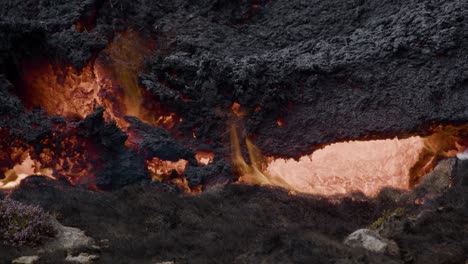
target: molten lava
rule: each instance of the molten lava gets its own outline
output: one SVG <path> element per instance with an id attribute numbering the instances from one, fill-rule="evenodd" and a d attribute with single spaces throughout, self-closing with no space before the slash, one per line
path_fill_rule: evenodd
<path id="1" fill-rule="evenodd" d="M 136 31 L 127 31 L 117 36 L 101 54 L 96 61 L 96 72 L 97 80 L 107 88 L 107 94 L 111 93 L 110 98 L 111 97 L 117 97 L 116 100 L 111 100 L 105 104 L 111 115 L 118 123 L 121 127 L 125 127 L 123 116 L 134 116 L 146 121 L 146 116 L 143 115 L 143 103 L 142 90 L 139 86 L 138 81 L 138 74 L 143 68 L 145 56 L 151 55 L 153 43 L 142 38 Z M 112 94 L 116 90 L 117 94 Z"/>
<path id="2" fill-rule="evenodd" d="M 333 144 L 297 160 L 268 158 L 247 138 L 245 142 L 249 158 L 248 163 L 242 154 L 240 140 L 234 127 L 231 132 L 232 162 L 241 182 L 274 185 L 297 191 L 324 195 L 343 194 L 360 191 L 370 196 L 376 195 L 383 187 L 390 187 L 405 190 L 418 184 L 424 175 L 433 169 L 441 159 L 454 156 L 465 149 L 468 144 L 468 126 L 445 126 L 435 128 L 430 136 L 401 139 L 345 142 Z M 98 55 L 96 59 L 80 70 L 67 65 L 41 61 L 27 62 L 24 66 L 24 87 L 19 93 L 27 107 L 43 107 L 48 114 L 66 117 L 69 123 L 74 119 L 83 119 L 100 107 L 104 108 L 106 121 L 114 121 L 129 137 L 126 146 L 135 149 L 138 154 L 138 137 L 129 129 L 125 116 L 134 116 L 147 123 L 174 131 L 183 120 L 174 113 L 168 112 L 162 105 L 139 86 L 138 75 L 144 68 L 145 57 L 151 56 L 155 45 L 133 30 L 118 34 L 107 48 Z M 0 188 L 15 187 L 21 179 L 30 175 L 43 175 L 51 177 L 64 177 L 71 183 L 95 188 L 94 177 L 100 169 L 100 154 L 91 141 L 78 135 L 72 126 L 65 125 L 48 138 L 41 140 L 39 150 L 17 139 L 0 138 L 0 170 L 5 176 L 0 182 Z M 188 162 L 184 160 L 173 162 L 145 156 L 147 168 L 154 180 L 176 184 L 189 193 L 201 190 L 201 186 L 189 186 L 184 174 Z M 199 165 L 206 166 L 214 161 L 214 152 L 198 150 L 195 157 Z M 235 101 L 231 107 L 235 120 L 243 119 L 249 112 Z M 280 115 L 275 122 L 280 127 L 289 125 Z M 257 112 L 262 108 L 258 105 L 253 112 Z M 193 139 L 198 137 L 193 129 Z"/>
<path id="3" fill-rule="evenodd" d="M 42 107 L 50 114 L 73 118 L 83 118 L 94 111 L 100 102 L 98 95 L 100 84 L 96 81 L 92 65 L 88 65 L 80 71 L 75 70 L 74 68 L 69 66 L 63 67 L 57 65 L 30 63 L 25 66 L 25 72 L 24 79 L 26 88 L 23 95 L 28 106 Z"/>
<path id="4" fill-rule="evenodd" d="M 238 102 L 234 102 L 231 107 L 232 112 L 233 112 L 236 116 L 241 117 L 245 116 L 245 113 L 242 111 L 241 106 Z"/>
<path id="5" fill-rule="evenodd" d="M 455 157 L 459 153 L 466 151 L 466 147 L 468 147 L 468 125 L 454 126 L 448 125 L 450 126 L 439 126 L 433 129 L 433 134 L 425 138 L 424 139 L 424 149 L 420 154 L 418 160 L 410 170 L 410 179 L 409 183 L 411 187 L 416 185 L 420 182 L 424 175 L 431 171 L 437 164 L 440 160 L 451 157 Z"/>
<path id="6" fill-rule="evenodd" d="M 411 137 L 404 139 L 394 139 L 344 142 L 332 144 L 303 157 L 298 160 L 267 158 L 262 155 L 259 149 L 246 138 L 246 146 L 249 154 L 250 164 L 246 162 L 241 152 L 241 148 L 236 129 L 232 128 L 231 135 L 232 161 L 235 166 L 235 172 L 240 176 L 239 181 L 244 183 L 280 186 L 287 189 L 307 193 L 322 195 L 337 195 L 361 192 L 368 196 L 375 196 L 385 187 L 406 190 L 420 182 L 423 176 L 434 168 L 441 159 L 455 156 L 467 146 L 468 130 L 466 126 L 441 126 L 433 130 L 433 134 L 427 137 Z"/>
<path id="7" fill-rule="evenodd" d="M 24 63 L 23 87 L 19 94 L 27 107 L 42 107 L 50 115 L 62 116 L 71 119 L 83 119 L 100 107 L 105 108 L 105 117 L 107 121 L 115 121 L 120 128 L 130 136 L 126 146 L 136 148 L 132 134 L 124 117 L 129 116 L 134 116 L 145 122 L 170 129 L 183 120 L 175 114 L 163 110 L 159 103 L 152 101 L 147 103 L 144 99 L 148 96 L 145 90 L 141 89 L 138 82 L 138 73 L 143 70 L 146 55 L 151 56 L 155 43 L 144 38 L 137 31 L 129 31 L 118 34 L 105 50 L 101 52 L 95 61 L 90 63 L 79 71 L 70 66 L 40 61 L 28 62 Z M 99 153 L 93 150 L 93 145 L 85 139 L 75 136 L 72 128 L 66 128 L 50 138 L 43 139 L 39 152 L 25 158 L 28 152 L 24 149 L 20 151 L 7 151 L 21 157 L 9 162 L 12 157 L 1 157 L 0 164 L 9 161 L 6 165 L 0 168 L 6 177 L 0 182 L 1 186 L 15 186 L 19 183 L 19 179 L 35 174 L 40 174 L 38 164 L 51 168 L 52 173 L 46 172 L 48 176 L 63 177 L 68 179 L 70 183 L 84 185 L 94 189 L 94 175 L 100 163 Z M 147 161 L 148 169 L 155 179 L 181 182 L 180 185 L 189 186 L 181 179 L 187 162 L 181 161 L 174 163 L 151 158 Z M 180 175 L 177 180 L 168 178 L 173 169 Z M 26 174 L 22 168 L 20 173 L 19 168 L 31 167 L 30 162 L 34 163 L 34 171 L 29 170 Z M 210 162 L 210 158 L 205 154 L 201 162 Z M 26 144 L 25 149 L 33 149 Z"/>
<path id="8" fill-rule="evenodd" d="M 124 119 L 125 116 L 134 116 L 145 122 L 156 125 L 162 125 L 170 129 L 180 120 L 175 113 L 167 113 L 157 104 L 144 104 L 145 91 L 138 85 L 138 73 L 143 70 L 145 57 L 150 56 L 154 47 L 154 43 L 143 38 L 135 31 L 127 31 L 118 35 L 98 57 L 94 63 L 90 63 L 79 71 L 70 66 L 37 61 L 25 63 L 23 77 L 24 87 L 20 93 L 25 104 L 30 107 L 42 107 L 50 114 L 73 118 L 83 118 L 94 111 L 99 107 L 105 107 L 106 115 L 109 120 L 115 120 L 121 129 L 125 129 L 128 125 Z"/>
<path id="9" fill-rule="evenodd" d="M 201 186 L 190 187 L 186 178 L 184 174 L 188 161 L 182 159 L 174 162 L 162 160 L 157 158 L 153 158 L 152 160 L 146 161 L 147 166 L 152 176 L 153 181 L 164 182 L 169 182 L 178 186 L 182 190 L 186 193 L 197 193 L 201 192 Z"/>
<path id="10" fill-rule="evenodd" d="M 358 141 L 336 143 L 316 151 L 311 155 L 302 157 L 297 161 L 290 159 L 271 159 L 266 170 L 269 174 L 282 178 L 295 190 L 303 192 L 323 195 L 344 194 L 360 191 L 369 196 L 375 196 L 383 187 L 390 187 L 400 189 L 407 189 L 409 181 L 409 169 L 415 164 L 424 145 L 421 137 L 413 137 L 405 139 Z"/>
<path id="11" fill-rule="evenodd" d="M 11 189 L 19 185 L 20 181 L 31 175 L 35 175 L 46 176 L 55 179 L 52 175 L 52 169 L 41 169 L 41 165 L 39 162 L 32 160 L 28 153 L 26 157 L 21 164 L 16 164 L 13 168 L 9 170 L 4 173 L 5 178 L 0 180 L 0 189 Z"/>
<path id="12" fill-rule="evenodd" d="M 150 172 L 151 172 L 153 180 L 161 181 L 170 179 L 174 174 L 174 173 L 178 176 L 182 176 L 188 163 L 188 161 L 182 159 L 175 162 L 162 160 L 158 158 L 154 158 L 151 160 L 146 162 Z"/>
<path id="13" fill-rule="evenodd" d="M 199 150 L 198 152 L 197 150 L 195 157 L 199 165 L 207 165 L 213 162 L 214 158 L 214 153 L 211 151 Z"/>

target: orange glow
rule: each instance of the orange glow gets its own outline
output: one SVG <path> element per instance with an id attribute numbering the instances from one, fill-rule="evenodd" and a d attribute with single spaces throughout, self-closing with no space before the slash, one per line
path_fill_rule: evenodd
<path id="1" fill-rule="evenodd" d="M 295 190 L 302 192 L 324 195 L 343 194 L 360 191 L 369 196 L 375 196 L 382 188 L 387 187 L 406 190 L 409 186 L 409 169 L 417 162 L 419 154 L 424 146 L 423 139 L 419 137 L 412 137 L 406 139 L 355 141 L 332 144 L 316 151 L 311 155 L 302 157 L 297 161 L 290 159 L 270 159 L 267 169 L 268 174 L 282 178 Z"/>
<path id="2" fill-rule="evenodd" d="M 182 176 L 188 163 L 187 161 L 182 159 L 175 162 L 162 160 L 158 158 L 153 158 L 152 160 L 146 161 L 147 166 L 152 176 L 153 180 L 161 181 L 165 180 L 169 180 L 174 171 L 178 176 Z"/>
<path id="3" fill-rule="evenodd" d="M 165 127 L 166 129 L 170 129 L 174 127 L 178 122 L 177 119 L 177 115 L 174 113 L 170 113 L 166 115 L 161 115 L 156 119 L 155 123 L 156 125 Z M 179 122 L 182 122 L 182 119 L 179 118 Z"/>
<path id="4" fill-rule="evenodd" d="M 41 165 L 39 162 L 33 161 L 28 153 L 26 153 L 26 157 L 21 163 L 16 165 L 11 169 L 4 173 L 5 178 L 0 180 L 0 189 L 6 189 L 6 190 L 15 188 L 19 185 L 22 180 L 29 176 L 33 175 L 37 175 L 49 177 L 55 179 L 52 175 L 52 169 L 41 169 Z"/>
<path id="5" fill-rule="evenodd" d="M 73 67 L 60 67 L 49 64 L 41 66 L 31 64 L 26 66 L 27 73 L 24 77 L 25 83 L 27 90 L 25 95 L 27 103 L 33 106 L 42 107 L 50 114 L 68 117 L 76 117 L 83 118 L 94 111 L 99 103 L 98 93 L 100 85 L 96 82 L 92 66 L 89 65 L 83 68 L 81 72 L 76 71 Z"/>
<path id="6" fill-rule="evenodd" d="M 284 122 L 282 118 L 278 118 L 277 121 L 277 125 L 280 127 L 284 126 L 285 123 Z"/>
<path id="7" fill-rule="evenodd" d="M 162 110 L 158 103 L 144 107 L 144 90 L 140 88 L 138 81 L 138 73 L 143 70 L 145 57 L 151 56 L 155 43 L 144 38 L 136 31 L 126 31 L 115 37 L 113 41 L 98 57 L 94 63 L 90 63 L 79 72 L 71 66 L 46 63 L 26 63 L 23 76 L 25 88 L 21 95 L 27 106 L 42 107 L 51 115 L 58 115 L 70 118 L 84 118 L 99 107 L 105 107 L 107 120 L 115 120 L 119 127 L 125 131 L 128 125 L 123 116 L 134 116 L 145 122 L 171 129 L 182 120 L 174 113 L 168 113 Z"/>
<path id="8" fill-rule="evenodd" d="M 128 124 L 125 120 L 124 116 L 134 116 L 145 122 L 170 129 L 183 120 L 175 114 L 164 111 L 158 103 L 153 101 L 144 105 L 145 91 L 139 87 L 138 78 L 138 73 L 143 70 L 145 57 L 151 56 L 155 43 L 144 38 L 137 31 L 127 31 L 116 36 L 113 41 L 95 60 L 79 71 L 70 66 L 47 63 L 25 63 L 24 68 L 24 90 L 20 93 L 25 104 L 29 107 L 43 107 L 50 115 L 59 115 L 68 118 L 83 118 L 92 113 L 99 107 L 104 107 L 106 121 L 115 121 L 120 128 L 128 134 L 129 138 L 125 145 L 129 147 L 137 147 L 132 142 L 136 141 L 135 136 L 128 129 Z M 84 140 L 71 136 L 63 139 L 58 147 L 52 140 L 46 139 L 41 143 L 44 147 L 38 157 L 42 164 L 53 169 L 54 176 L 64 176 L 73 184 L 83 184 L 94 185 L 94 172 L 100 164 L 92 161 L 99 160 L 99 156 L 90 151 L 91 146 Z M 170 163 L 151 161 L 149 167 L 155 175 L 162 174 L 172 166 Z M 176 166 L 178 173 L 183 174 L 183 164 L 179 162 Z M 2 172 L 6 172 L 12 165 L 8 164 L 9 167 L 2 168 Z M 77 27 L 83 26 L 78 22 Z M 157 164 L 163 166 L 158 169 Z"/>
<path id="9" fill-rule="evenodd" d="M 251 164 L 249 165 L 242 156 L 239 138 L 235 127 L 231 127 L 231 152 L 232 162 L 234 166 L 234 172 L 240 175 L 239 182 L 244 183 L 256 184 L 265 185 L 273 185 L 280 186 L 287 189 L 291 189 L 291 186 L 281 178 L 270 175 L 266 172 L 266 161 L 261 154 L 259 149 L 250 142 L 250 140 L 246 139 L 246 143 L 248 150 Z"/>
<path id="10" fill-rule="evenodd" d="M 332 144 L 303 157 L 298 160 L 264 157 L 259 150 L 246 138 L 246 146 L 249 154 L 250 164 L 246 162 L 241 153 L 241 149 L 236 129 L 232 127 L 231 138 L 232 160 L 235 172 L 240 176 L 239 181 L 243 183 L 280 186 L 289 190 L 321 195 L 333 195 L 346 194 L 358 191 L 362 192 L 368 196 L 374 196 L 379 193 L 382 188 L 387 187 L 406 190 L 418 183 L 423 176 L 434 168 L 441 159 L 454 156 L 465 149 L 467 145 L 467 126 L 447 126 L 434 129 L 434 133 L 427 137 L 412 137 L 404 139 L 396 139 L 345 142 Z"/>
<path id="11" fill-rule="evenodd" d="M 98 152 L 93 151 L 93 144 L 86 139 L 73 135 L 74 129 L 67 129 L 63 128 L 60 133 L 55 133 L 49 138 L 44 139 L 39 142 L 40 148 L 36 149 L 32 146 L 21 140 L 12 136 L 9 136 L 7 131 L 1 131 L 0 144 L 0 173 L 3 173 L 3 179 L 0 180 L 0 189 L 10 188 L 14 188 L 19 184 L 21 180 L 31 175 L 46 176 L 52 178 L 66 178 L 71 184 L 85 186 L 92 189 L 97 189 L 94 180 L 94 173 L 100 169 L 100 156 Z"/>
<path id="12" fill-rule="evenodd" d="M 434 129 L 432 134 L 424 139 L 424 149 L 419 155 L 419 159 L 410 170 L 410 179 L 409 183 L 411 187 L 416 185 L 420 182 L 424 175 L 431 171 L 437 164 L 440 160 L 451 157 L 455 157 L 459 153 L 465 151 L 468 144 L 468 125 L 454 126 L 449 125 L 447 126 L 439 126 Z"/>
<path id="13" fill-rule="evenodd" d="M 208 151 L 201 150 L 197 151 L 195 157 L 199 165 L 207 165 L 213 162 L 214 158 L 214 154 L 212 151 Z"/>
<path id="14" fill-rule="evenodd" d="M 188 161 L 181 159 L 175 162 L 162 160 L 158 158 L 154 158 L 146 162 L 147 167 L 151 174 L 153 181 L 165 182 L 169 182 L 178 185 L 183 192 L 188 193 L 195 194 L 201 192 L 203 186 L 196 186 L 191 189 L 184 174 Z"/>
<path id="15" fill-rule="evenodd" d="M 142 96 L 142 92 L 138 83 L 138 73 L 142 70 L 145 56 L 151 56 L 152 46 L 151 42 L 144 39 L 135 31 L 127 31 L 117 36 L 106 50 L 109 56 L 110 61 L 105 61 L 105 65 L 100 65 L 103 67 L 112 67 L 107 71 L 115 83 L 114 85 L 119 85 L 123 88 L 124 94 L 123 102 L 126 108 L 126 115 L 140 117 L 142 110 L 142 105 L 143 101 Z"/>
<path id="16" fill-rule="evenodd" d="M 95 188 L 94 177 L 94 171 L 100 166 L 93 161 L 99 160 L 98 155 L 92 151 L 92 147 L 86 140 L 72 135 L 73 136 L 64 137 L 58 146 L 56 145 L 48 139 L 43 140 L 41 143 L 44 147 L 39 155 L 39 160 L 46 166 L 51 168 L 55 177 L 64 177 L 72 184 L 87 185 L 88 187 Z"/>
<path id="17" fill-rule="evenodd" d="M 125 116 L 134 116 L 145 122 L 158 126 L 162 126 L 169 130 L 182 120 L 174 113 L 168 113 L 162 110 L 159 104 L 152 102 L 148 105 L 144 105 L 144 97 L 148 96 L 143 89 L 140 88 L 138 81 L 138 73 L 142 71 L 144 67 L 145 57 L 151 56 L 154 46 L 154 42 L 146 40 L 137 31 L 127 31 L 118 35 L 103 53 L 97 58 L 95 65 L 95 69 L 97 80 L 102 85 L 101 102 L 111 119 L 115 120 L 120 128 L 126 131 L 128 124 L 123 118 Z"/>
<path id="18" fill-rule="evenodd" d="M 240 117 L 244 116 L 246 114 L 241 110 L 241 106 L 238 102 L 234 102 L 231 107 L 232 112 L 237 116 Z"/>

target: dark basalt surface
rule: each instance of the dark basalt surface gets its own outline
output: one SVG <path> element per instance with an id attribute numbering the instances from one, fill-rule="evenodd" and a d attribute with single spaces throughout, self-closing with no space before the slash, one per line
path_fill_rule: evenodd
<path id="1" fill-rule="evenodd" d="M 123 132 L 113 123 L 105 123 L 103 116 L 103 109 L 99 109 L 77 125 L 78 132 L 77 134 L 91 140 L 93 144 L 93 149 L 98 150 L 98 160 L 92 160 L 93 164 L 99 164 L 98 169 L 95 173 L 96 183 L 97 187 L 104 190 L 115 189 L 137 182 L 149 182 L 151 178 L 147 170 L 143 159 L 132 149 L 125 147 L 125 142 L 128 136 Z"/>
<path id="2" fill-rule="evenodd" d="M 383 137 L 404 136 L 425 130 L 432 124 L 466 122 L 468 115 L 465 105 L 468 98 L 467 79 L 468 4 L 464 1 L 381 1 L 377 3 L 359 0 L 313 1 L 292 0 L 256 1 L 247 0 L 227 1 L 180 0 L 176 1 L 28 1 L 3 1 L 0 5 L 0 69 L 12 82 L 21 70 L 20 61 L 38 56 L 68 62 L 79 68 L 95 56 L 115 34 L 130 28 L 157 41 L 157 48 L 140 78 L 142 86 L 151 92 L 155 99 L 185 119 L 173 130 L 188 137 L 195 131 L 199 142 L 209 142 L 214 150 L 226 145 L 226 132 L 233 121 L 229 120 L 231 103 L 239 102 L 246 116 L 240 125 L 266 154 L 279 156 L 298 157 L 325 143 L 367 137 Z M 286 125 L 279 127 L 275 121 L 280 118 Z M 74 25 L 79 22 L 83 27 L 79 33 Z"/>

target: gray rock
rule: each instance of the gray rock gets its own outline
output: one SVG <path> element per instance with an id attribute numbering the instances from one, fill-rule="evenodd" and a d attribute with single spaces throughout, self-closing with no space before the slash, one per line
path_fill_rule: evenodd
<path id="1" fill-rule="evenodd" d="M 394 241 L 384 238 L 376 231 L 368 229 L 359 229 L 351 234 L 344 240 L 344 244 L 353 247 L 359 247 L 373 252 L 386 254 L 391 255 L 398 255 L 400 254 L 398 245 Z"/>
<path id="2" fill-rule="evenodd" d="M 57 235 L 55 239 L 46 243 L 38 252 L 51 252 L 63 250 L 70 250 L 84 247 L 91 248 L 95 245 L 95 240 L 85 235 L 84 231 L 76 228 L 63 226 L 58 221 L 54 220 L 53 223 L 54 226 L 57 231 Z"/>
<path id="3" fill-rule="evenodd" d="M 41 258 L 38 256 L 23 256 L 13 260 L 12 263 L 13 264 L 32 264 L 37 263 L 37 261 Z"/>
<path id="4" fill-rule="evenodd" d="M 442 193 L 450 186 L 453 173 L 456 163 L 457 162 L 455 158 L 449 158 L 439 162 L 432 172 L 426 174 L 422 181 L 416 189 L 416 193 L 437 195 Z"/>
<path id="5" fill-rule="evenodd" d="M 412 192 L 407 195 L 402 196 L 401 200 L 406 200 L 410 204 L 423 204 L 435 199 L 439 197 L 449 188 L 453 185 L 453 179 L 456 173 L 459 161 L 455 158 L 449 158 L 439 162 L 433 170 L 424 176 L 424 177 L 420 184 L 416 186 Z"/>
<path id="6" fill-rule="evenodd" d="M 84 253 L 80 253 L 79 255 L 75 256 L 73 256 L 69 254 L 65 259 L 65 261 L 69 262 L 86 264 L 93 263 L 93 261 L 98 259 L 99 257 L 100 256 Z"/>
<path id="7" fill-rule="evenodd" d="M 457 184 L 465 186 L 468 186 L 468 160 L 464 160 L 458 159 L 456 163 L 454 175 L 455 175 L 454 179 L 454 183 Z"/>

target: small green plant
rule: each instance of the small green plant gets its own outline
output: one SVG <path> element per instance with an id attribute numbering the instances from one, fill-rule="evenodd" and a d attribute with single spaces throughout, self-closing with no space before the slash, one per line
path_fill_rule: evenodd
<path id="1" fill-rule="evenodd" d="M 374 222 L 370 225 L 370 229 L 374 229 L 375 230 L 379 228 L 385 221 L 387 219 L 391 216 L 393 215 L 401 217 L 403 217 L 407 215 L 407 210 L 404 208 L 400 207 L 393 210 L 386 210 L 383 212 L 381 217 L 380 217 Z"/>
<path id="2" fill-rule="evenodd" d="M 8 199 L 0 200 L 0 244 L 7 246 L 35 245 L 40 243 L 45 237 L 53 237 L 56 232 L 52 225 L 51 218 L 52 217 L 41 208 L 37 206 L 33 206 L 25 205 L 7 198 Z"/>

